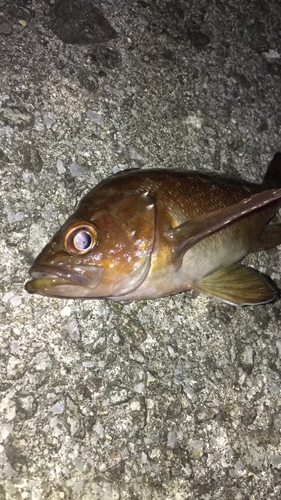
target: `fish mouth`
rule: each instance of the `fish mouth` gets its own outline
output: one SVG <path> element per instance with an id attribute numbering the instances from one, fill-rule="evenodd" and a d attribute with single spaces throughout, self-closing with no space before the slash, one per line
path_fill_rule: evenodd
<path id="1" fill-rule="evenodd" d="M 28 293 L 37 294 L 55 297 L 74 297 L 89 296 L 94 287 L 95 289 L 100 282 L 103 270 L 101 266 L 79 266 L 79 269 L 75 270 L 74 271 L 61 266 L 45 265 L 35 265 L 30 268 L 29 273 L 33 279 L 26 283 L 25 288 Z"/>

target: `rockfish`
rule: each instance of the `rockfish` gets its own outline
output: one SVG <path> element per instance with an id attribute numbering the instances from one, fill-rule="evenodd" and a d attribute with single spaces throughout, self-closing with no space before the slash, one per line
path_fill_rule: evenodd
<path id="1" fill-rule="evenodd" d="M 239 263 L 248 253 L 269 249 L 281 244 L 281 223 L 269 223 L 281 206 L 281 153 L 276 153 L 261 184 L 257 184 L 200 173 L 161 169 L 157 170 L 144 169 L 123 171 L 104 180 L 86 194 L 75 211 L 37 257 L 30 270 L 31 280 L 27 282 L 25 287 L 28 292 L 54 297 L 81 298 L 107 298 L 117 301 L 157 298 L 192 289 L 215 297 L 234 305 L 260 304 L 272 301 L 278 294 L 278 290 L 271 280 L 251 267 L 247 267 Z"/>

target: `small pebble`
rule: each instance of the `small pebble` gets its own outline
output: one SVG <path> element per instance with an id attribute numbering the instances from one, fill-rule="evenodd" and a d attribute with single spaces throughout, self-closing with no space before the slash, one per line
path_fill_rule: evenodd
<path id="1" fill-rule="evenodd" d="M 54 121 L 47 116 L 44 116 L 43 118 L 46 126 L 48 130 L 49 129 L 50 129 Z"/>
<path id="2" fill-rule="evenodd" d="M 61 316 L 66 317 L 70 316 L 70 315 L 72 311 L 70 306 L 67 306 L 63 308 L 60 312 Z"/>
<path id="3" fill-rule="evenodd" d="M 15 215 L 15 216 L 14 220 L 17 221 L 22 221 L 25 217 L 25 216 L 24 212 L 17 212 Z"/>
<path id="4" fill-rule="evenodd" d="M 272 49 L 271 48 L 268 52 L 264 52 L 263 55 L 269 60 L 275 59 L 279 59 L 280 58 L 280 54 L 276 51 Z"/>
<path id="5" fill-rule="evenodd" d="M 143 382 L 138 383 L 140 384 L 135 385 L 134 389 L 137 393 L 141 393 L 145 390 L 144 389 L 145 386 Z"/>
<path id="6" fill-rule="evenodd" d="M 9 477 L 12 477 L 15 473 L 14 469 L 13 471 L 11 464 L 7 462 L 4 466 L 3 469 L 4 474 Z"/>
<path id="7" fill-rule="evenodd" d="M 239 130 L 242 134 L 246 134 L 248 133 L 248 129 L 247 128 L 243 126 L 239 126 L 238 128 Z"/>
<path id="8" fill-rule="evenodd" d="M 12 353 L 15 353 L 19 351 L 20 350 L 20 346 L 18 341 L 14 340 L 12 340 L 10 344 L 10 348 Z"/>
<path id="9" fill-rule="evenodd" d="M 14 295 L 14 293 L 10 291 L 11 292 L 7 292 L 2 298 L 3 303 L 4 302 L 8 302 Z"/>
<path id="10" fill-rule="evenodd" d="M 87 113 L 87 117 L 94 123 L 102 127 L 104 127 L 104 123 L 102 119 L 99 115 L 94 112 L 90 110 Z"/>
<path id="11" fill-rule="evenodd" d="M 57 168 L 58 173 L 61 174 L 66 172 L 66 168 L 65 168 L 62 160 L 60 158 L 57 162 L 56 166 Z"/>
<path id="12" fill-rule="evenodd" d="M 118 166 L 114 166 L 112 170 L 113 174 L 115 174 L 121 171 L 121 170 Z"/>
<path id="13" fill-rule="evenodd" d="M 85 169 L 78 164 L 79 163 L 73 162 L 69 167 L 71 173 L 73 177 L 79 176 L 85 173 Z"/>
<path id="14" fill-rule="evenodd" d="M 3 427 L 1 433 L 2 440 L 8 439 L 6 438 L 9 436 L 10 432 L 7 428 Z"/>
<path id="15" fill-rule="evenodd" d="M 274 467 L 278 467 L 281 463 L 281 456 L 277 454 L 273 454 L 270 456 L 270 460 L 272 464 Z"/>
<path id="16" fill-rule="evenodd" d="M 60 414 L 64 413 L 65 407 L 64 401 L 58 401 L 58 402 L 54 404 L 52 408 L 52 412 L 56 414 Z"/>
<path id="17" fill-rule="evenodd" d="M 172 448 L 172 450 L 175 446 L 177 441 L 176 433 L 173 431 L 169 431 L 168 433 L 167 446 L 168 448 Z"/>
<path id="18" fill-rule="evenodd" d="M 101 424 L 97 424 L 93 429 L 98 435 L 102 436 L 104 433 L 104 429 L 102 425 Z"/>
<path id="19" fill-rule="evenodd" d="M 24 172 L 23 174 L 23 178 L 26 183 L 29 183 L 31 179 L 31 174 L 28 172 Z"/>
<path id="20" fill-rule="evenodd" d="M 139 401 L 133 401 L 130 405 L 131 410 L 134 411 L 140 411 L 141 408 L 140 403 Z"/>

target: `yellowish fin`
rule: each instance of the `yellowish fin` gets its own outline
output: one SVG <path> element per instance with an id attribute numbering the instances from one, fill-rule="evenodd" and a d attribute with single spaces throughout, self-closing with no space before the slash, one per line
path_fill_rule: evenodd
<path id="1" fill-rule="evenodd" d="M 277 295 L 277 290 L 274 285 L 270 283 L 268 278 L 267 278 L 257 271 L 255 269 L 238 264 L 236 264 L 224 269 L 222 269 L 213 274 L 206 277 L 200 282 L 193 287 L 193 288 L 197 290 L 219 298 L 224 301 L 234 305 L 241 305 L 262 304 L 272 301 Z"/>

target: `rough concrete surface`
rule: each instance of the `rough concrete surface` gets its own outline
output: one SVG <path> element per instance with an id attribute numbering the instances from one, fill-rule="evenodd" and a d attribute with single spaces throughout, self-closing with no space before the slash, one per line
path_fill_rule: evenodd
<path id="1" fill-rule="evenodd" d="M 103 300 L 60 300 L 27 295 L 24 288 L 32 261 L 89 188 L 116 171 L 132 167 L 175 168 L 224 173 L 260 182 L 273 153 L 281 148 L 281 5 L 279 0 L 138 0 L 29 0 L 0 0 L 0 76 L 1 262 L 0 499 L 150 500 L 243 500 L 280 499 L 281 495 L 281 399 L 280 395 L 281 353 L 281 302 L 257 307 L 236 308 L 191 291 L 159 300 L 119 303 Z M 281 284 L 280 249 L 248 256 L 246 261 Z"/>

